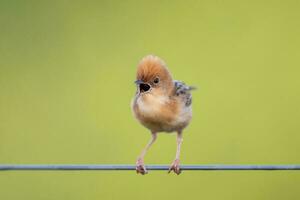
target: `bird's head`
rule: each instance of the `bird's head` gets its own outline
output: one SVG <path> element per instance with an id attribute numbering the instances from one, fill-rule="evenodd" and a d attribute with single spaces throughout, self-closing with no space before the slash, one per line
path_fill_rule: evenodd
<path id="1" fill-rule="evenodd" d="M 173 81 L 170 73 L 166 66 L 166 65 L 163 60 L 156 56 L 152 55 L 148 55 L 142 59 L 138 65 L 136 79 L 135 83 L 137 84 L 139 94 L 145 94 L 149 93 L 156 94 L 169 94 L 170 90 L 171 92 L 173 88 Z"/>

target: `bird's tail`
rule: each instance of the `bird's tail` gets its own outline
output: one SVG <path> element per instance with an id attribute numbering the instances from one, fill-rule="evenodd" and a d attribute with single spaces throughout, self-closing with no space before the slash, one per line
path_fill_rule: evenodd
<path id="1" fill-rule="evenodd" d="M 188 90 L 190 91 L 194 90 L 198 90 L 199 89 L 195 86 L 188 86 Z"/>

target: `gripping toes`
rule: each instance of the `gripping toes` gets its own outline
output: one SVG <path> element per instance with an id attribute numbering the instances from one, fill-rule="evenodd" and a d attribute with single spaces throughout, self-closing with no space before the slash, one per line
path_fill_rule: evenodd
<path id="1" fill-rule="evenodd" d="M 142 159 L 138 159 L 136 163 L 136 171 L 138 175 L 139 173 L 143 175 L 147 174 L 148 172 L 146 168 Z"/>
<path id="2" fill-rule="evenodd" d="M 178 175 L 182 172 L 181 171 L 179 164 L 180 163 L 179 159 L 175 159 L 171 165 L 168 172 L 169 174 L 172 170 L 173 171 Z"/>
<path id="3" fill-rule="evenodd" d="M 148 172 L 145 167 L 144 165 L 137 165 L 136 167 L 136 171 L 139 175 L 139 173 L 143 175 L 147 174 Z"/>

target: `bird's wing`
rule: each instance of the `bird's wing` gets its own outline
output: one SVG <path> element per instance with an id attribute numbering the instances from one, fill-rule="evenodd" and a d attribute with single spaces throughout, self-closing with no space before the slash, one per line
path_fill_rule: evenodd
<path id="1" fill-rule="evenodd" d="M 190 92 L 192 90 L 196 89 L 195 87 L 186 85 L 185 83 L 177 80 L 174 80 L 175 91 L 175 95 L 182 98 L 185 103 L 186 106 L 190 106 L 192 102 L 192 96 Z"/>

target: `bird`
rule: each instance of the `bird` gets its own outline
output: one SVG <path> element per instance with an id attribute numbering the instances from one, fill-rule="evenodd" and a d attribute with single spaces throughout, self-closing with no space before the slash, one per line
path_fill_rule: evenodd
<path id="1" fill-rule="evenodd" d="M 148 173 L 144 163 L 144 157 L 157 138 L 158 133 L 164 132 L 167 133 L 171 133 L 176 132 L 177 134 L 176 141 L 177 139 L 177 146 L 175 158 L 169 168 L 168 173 L 173 172 L 178 175 L 181 173 L 180 164 L 180 156 L 181 146 L 183 139 L 183 131 L 189 124 L 192 118 L 192 98 L 191 91 L 195 89 L 195 87 L 186 85 L 183 81 L 173 80 L 172 76 L 166 64 L 160 57 L 153 55 L 147 55 L 138 63 L 135 82 L 136 86 L 136 92 L 131 102 L 131 108 L 136 119 L 145 127 L 151 131 L 151 139 L 139 155 L 136 162 L 136 172 L 144 175 Z"/>

